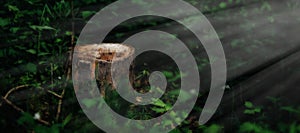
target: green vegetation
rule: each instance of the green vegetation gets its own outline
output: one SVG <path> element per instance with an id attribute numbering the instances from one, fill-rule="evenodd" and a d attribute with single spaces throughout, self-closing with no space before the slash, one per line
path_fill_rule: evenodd
<path id="1" fill-rule="evenodd" d="M 0 3 L 2 6 L 0 12 L 0 60 L 1 64 L 0 69 L 0 91 L 2 98 L 0 104 L 0 127 L 8 131 L 17 132 L 53 133 L 66 132 L 94 132 L 99 131 L 96 126 L 88 120 L 79 106 L 74 92 L 70 74 L 70 56 L 80 29 L 76 28 L 80 22 L 87 22 L 92 15 L 102 8 L 116 0 L 79 0 L 75 1 L 67 0 L 2 0 Z M 250 101 L 245 102 L 243 108 L 243 114 L 247 119 L 241 119 L 233 120 L 231 124 L 220 122 L 212 121 L 206 125 L 199 125 L 196 123 L 203 103 L 202 101 L 194 107 L 193 112 L 181 125 L 171 132 L 176 133 L 183 132 L 190 133 L 194 132 L 215 133 L 227 131 L 246 133 L 275 132 L 284 132 L 295 133 L 300 132 L 300 106 L 284 104 L 280 98 L 269 97 L 270 106 L 256 105 Z M 168 93 L 160 99 L 154 99 L 154 104 L 146 107 L 139 107 L 125 102 L 114 92 L 107 92 L 106 102 L 115 110 L 121 110 L 120 113 L 128 118 L 139 119 L 149 119 L 163 114 L 171 108 L 179 94 L 180 73 L 167 67 L 162 71 L 170 84 Z M 238 17 L 227 13 L 226 9 L 236 5 L 243 5 L 247 4 L 247 0 L 229 0 L 225 1 L 207 0 L 201 3 L 197 0 L 185 0 L 195 6 L 200 7 L 200 10 L 208 14 L 225 14 L 220 17 L 216 16 L 211 16 L 215 20 L 220 20 L 231 19 L 231 17 Z M 157 21 L 135 23 L 131 24 L 123 23 L 121 30 L 116 29 L 112 36 L 105 41 L 114 40 L 122 40 L 129 35 L 126 31 L 137 31 L 142 28 L 148 29 L 160 25 L 172 27 L 168 24 L 163 23 L 170 21 L 161 18 Z M 251 40 L 249 34 L 243 38 L 233 39 L 228 43 L 232 49 L 250 53 L 257 48 L 275 42 L 271 39 Z M 257 28 L 257 24 L 247 19 L 250 14 L 265 12 L 271 12 L 273 9 L 267 0 L 254 0 L 261 2 L 260 6 L 252 12 L 248 12 L 242 7 L 239 11 L 239 15 L 243 16 L 243 24 L 236 26 L 245 31 L 250 31 Z M 139 71 L 135 73 L 137 82 L 136 87 L 140 87 L 147 91 L 149 89 L 146 80 L 151 72 L 145 65 L 145 68 L 141 67 Z M 163 121 L 163 126 L 170 127 L 179 122 L 183 117 L 189 115 L 184 112 L 179 113 L 171 112 L 170 121 Z M 199 70 L 205 70 L 209 63 L 208 58 L 196 58 Z M 233 64 L 229 69 L 230 70 L 239 68 L 247 63 L 238 57 L 234 57 Z M 96 107 L 101 108 L 101 104 L 89 99 L 84 102 L 87 107 Z M 286 2 L 286 8 L 293 10 L 300 7 L 299 1 L 296 5 L 290 2 Z M 270 24 L 276 22 L 276 13 L 265 18 Z M 189 93 L 182 91 L 185 100 L 189 100 Z M 199 99 L 204 100 L 207 93 L 199 94 Z M 232 104 L 233 108 L 229 112 L 234 112 L 238 105 Z M 3 99 L 7 99 L 14 102 L 11 104 L 7 104 Z M 145 4 L 141 0 L 132 0 L 139 4 Z M 271 36 L 276 34 L 271 30 L 267 31 Z M 195 46 L 195 41 L 188 42 L 192 47 Z M 246 43 L 252 43 L 251 47 L 245 47 Z M 219 36 L 224 39 L 222 35 L 226 33 L 218 32 Z M 111 125 L 115 122 L 112 120 L 107 120 Z M 5 96 L 11 90 L 15 90 L 6 97 Z M 222 110 L 218 110 L 217 114 L 222 114 Z M 94 7 L 95 4 L 99 4 L 99 7 Z M 139 128 L 144 128 L 141 124 Z M 229 89 L 225 91 L 233 91 Z"/>

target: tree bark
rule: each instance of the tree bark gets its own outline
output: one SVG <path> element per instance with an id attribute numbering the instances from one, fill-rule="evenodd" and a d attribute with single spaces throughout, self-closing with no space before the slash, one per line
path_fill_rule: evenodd
<path id="1" fill-rule="evenodd" d="M 97 44 L 85 45 L 77 46 L 74 51 L 77 56 L 79 64 L 76 64 L 76 67 L 81 67 L 80 71 L 76 71 L 75 80 L 84 80 L 86 79 L 81 77 L 88 77 L 86 80 L 95 79 L 99 82 L 98 86 L 100 89 L 101 96 L 105 96 L 105 90 L 109 85 L 109 88 L 116 89 L 116 83 L 113 84 L 112 75 L 116 76 L 124 74 L 127 70 L 130 74 L 129 77 L 130 82 L 134 81 L 133 72 L 134 63 L 129 62 L 133 57 L 135 50 L 133 47 L 123 44 L 111 44 L 107 43 L 105 44 Z M 116 67 L 118 73 L 114 73 L 115 69 L 111 69 L 113 62 Z M 129 71 L 125 66 L 129 65 L 125 63 L 131 63 Z M 79 87 L 75 85 L 75 91 L 78 91 Z"/>

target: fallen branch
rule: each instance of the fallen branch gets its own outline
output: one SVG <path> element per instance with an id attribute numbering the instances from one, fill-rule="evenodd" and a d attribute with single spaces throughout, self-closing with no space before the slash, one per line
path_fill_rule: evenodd
<path id="1" fill-rule="evenodd" d="M 2 96 L 1 95 L 1 99 L 13 108 L 21 113 L 24 113 L 24 110 L 19 107 L 11 102 L 11 101 Z M 44 120 L 40 119 L 34 119 L 37 121 L 45 125 L 50 125 L 50 123 Z"/>
<path id="2" fill-rule="evenodd" d="M 16 110 L 20 112 L 24 112 L 24 110 L 14 104 L 9 100 L 2 96 L 1 95 L 1 99 L 9 105 Z"/>
<path id="3" fill-rule="evenodd" d="M 16 87 L 15 87 L 11 89 L 6 93 L 4 97 L 2 96 L 1 96 L 2 101 L 1 101 L 0 106 L 2 106 L 2 102 L 3 101 L 9 105 L 16 110 L 22 113 L 25 111 L 16 105 L 11 101 L 7 99 L 12 93 L 19 90 L 23 88 L 29 87 L 31 85 L 21 85 Z M 44 120 L 40 119 L 34 119 L 37 121 L 45 125 L 50 125 L 50 123 Z M 55 96 L 56 96 L 61 99 L 62 97 L 54 92 L 47 89 L 47 92 Z M 39 87 L 43 89 L 45 88 Z"/>
<path id="4" fill-rule="evenodd" d="M 47 92 L 55 96 L 60 99 L 62 99 L 62 96 L 50 90 L 47 90 Z"/>
<path id="5" fill-rule="evenodd" d="M 13 92 L 18 90 L 22 88 L 28 87 L 30 85 L 21 85 L 16 87 L 15 87 L 11 89 L 7 92 L 3 98 L 7 99 L 12 92 L 13 94 Z M 2 105 L 2 101 L 0 104 L 0 108 Z M 1 95 L 1 97 L 2 97 L 2 96 Z"/>
<path id="6" fill-rule="evenodd" d="M 30 85 L 22 85 L 15 87 L 9 90 L 4 97 L 4 98 L 8 98 L 9 95 L 13 92 L 18 90 L 22 88 L 28 87 Z"/>

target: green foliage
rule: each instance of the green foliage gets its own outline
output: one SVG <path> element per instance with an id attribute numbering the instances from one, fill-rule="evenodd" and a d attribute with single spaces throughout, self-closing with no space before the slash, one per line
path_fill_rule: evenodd
<path id="1" fill-rule="evenodd" d="M 93 11 L 82 11 L 81 13 L 83 18 L 86 19 L 92 15 L 93 15 L 97 12 Z"/>
<path id="2" fill-rule="evenodd" d="M 286 111 L 287 111 L 291 113 L 300 114 L 300 108 L 297 109 L 291 106 L 284 106 L 279 109 Z"/>
<path id="3" fill-rule="evenodd" d="M 87 20 L 98 11 L 81 8 L 83 6 L 89 6 L 93 7 L 96 4 L 108 4 L 116 0 L 79 0 L 75 1 L 63 0 L 54 1 L 44 0 L 11 0 L 9 1 L 0 1 L 3 5 L 0 12 L 1 44 L 7 44 L 8 46 L 1 46 L 0 53 L 1 66 L 0 69 L 5 74 L 0 79 L 1 92 L 5 92 L 10 88 L 20 85 L 28 84 L 32 86 L 35 91 L 42 87 L 47 89 L 60 91 L 65 83 L 62 79 L 66 78 L 65 66 L 66 54 L 69 50 L 71 45 L 71 39 L 77 39 L 69 25 L 73 21 Z M 239 132 L 274 132 L 274 131 L 295 133 L 300 132 L 299 118 L 300 114 L 300 108 L 296 106 L 280 104 L 280 99 L 269 96 L 269 100 L 274 104 L 268 113 L 265 108 L 254 105 L 249 101 L 245 102 L 245 107 L 244 114 L 252 118 L 245 122 L 239 121 L 234 123 Z M 28 132 L 43 133 L 74 132 L 88 132 L 93 128 L 98 128 L 87 120 L 81 121 L 85 116 L 80 107 L 72 107 L 64 108 L 60 118 L 56 119 L 51 115 L 49 119 L 50 125 L 48 126 L 42 125 L 33 118 L 32 113 L 28 106 L 32 106 L 37 102 L 42 102 L 42 98 L 26 105 L 26 110 L 17 121 L 20 126 L 25 128 Z M 190 99 L 190 93 L 179 89 L 178 81 L 187 74 L 165 70 L 164 69 L 163 74 L 167 79 L 170 87 L 167 95 L 161 99 L 153 99 L 152 105 L 146 109 L 124 111 L 124 115 L 133 118 L 142 118 L 149 119 L 153 117 L 153 114 L 162 114 L 170 110 L 172 107 L 171 103 L 176 100 L 178 94 L 182 95 L 184 102 Z M 233 15 L 221 12 L 237 4 L 246 4 L 247 0 L 227 0 L 219 1 L 213 0 L 209 1 L 185 0 L 193 5 L 199 6 L 204 13 L 217 13 L 224 14 L 225 17 Z M 192 125 L 192 121 L 188 120 L 184 120 L 183 124 L 171 132 L 184 132 L 189 133 L 195 130 L 200 132 L 209 133 L 215 133 L 222 132 L 223 128 L 222 124 L 211 122 L 214 124 L 201 126 L 197 125 Z M 250 38 L 231 39 L 233 40 L 228 44 L 233 48 L 252 53 L 251 50 L 245 48 L 245 44 L 253 44 L 253 46 L 272 43 L 272 40 L 253 40 L 249 42 Z M 246 31 L 250 31 L 257 28 L 257 24 L 248 21 L 246 17 L 250 16 L 251 12 L 247 11 L 243 6 L 237 11 L 240 18 L 246 22 L 236 26 Z M 178 112 L 170 111 L 170 120 L 162 121 L 161 124 L 166 128 L 171 127 L 176 123 L 178 124 L 184 117 L 188 115 L 186 112 Z M 112 91 L 106 101 L 112 108 L 118 110 L 132 108 L 121 106 L 117 94 Z M 257 9 L 257 15 L 274 10 L 271 4 L 267 1 L 260 1 L 261 5 Z M 94 99 L 87 99 L 81 102 L 88 108 L 96 107 L 100 109 L 104 103 L 99 103 Z M 282 2 L 289 10 L 295 10 L 299 8 L 300 2 L 289 2 Z M 137 74 L 136 80 L 142 80 L 150 75 L 150 71 L 146 69 Z M 199 62 L 198 66 L 199 70 L 209 65 L 208 59 L 195 59 Z M 45 96 L 50 99 L 47 103 L 51 105 L 51 108 L 56 108 L 58 100 L 52 96 Z M 131 24 L 125 26 L 125 31 L 132 30 L 139 30 L 142 26 Z M 245 61 L 241 60 L 237 57 L 233 62 L 235 68 L 245 65 Z M 134 3 L 147 7 L 151 6 L 144 0 L 130 0 Z M 75 95 L 67 94 L 66 98 L 68 104 L 76 101 Z M 114 38 L 121 39 L 127 36 L 126 31 L 114 34 Z M 117 124 L 115 120 L 109 119 L 111 118 L 108 114 L 105 118 L 106 124 L 111 125 Z M 264 18 L 271 23 L 276 23 L 276 14 Z M 278 120 L 274 120 L 270 117 L 264 116 L 277 111 Z M 1 116 L 0 121 L 1 127 L 9 124 L 5 118 Z M 148 26 L 154 27 L 160 24 L 159 22 L 149 22 Z M 195 112 L 201 112 L 201 106 L 197 105 L 194 109 Z M 195 17 L 188 17 L 183 21 L 191 21 Z M 68 91 L 73 91 L 70 83 L 67 87 Z M 137 129 L 143 129 L 145 125 L 137 125 Z M 290 120 L 287 122 L 280 122 L 285 117 Z M 269 125 L 270 121 L 274 121 L 278 125 Z M 221 21 L 225 18 L 213 18 Z M 288 112 L 289 116 L 280 114 Z M 48 109 L 50 113 L 55 111 Z M 73 104 L 78 106 L 76 102 Z"/>
<path id="4" fill-rule="evenodd" d="M 246 103 L 245 101 L 245 107 L 247 108 L 244 112 L 245 114 L 249 114 L 254 115 L 252 114 L 260 113 L 261 112 L 261 108 L 259 107 L 255 107 L 251 102 L 247 101 Z"/>
<path id="5" fill-rule="evenodd" d="M 35 122 L 32 116 L 30 116 L 32 115 L 26 112 L 24 113 L 23 114 L 23 115 L 19 118 L 17 122 L 19 123 L 17 124 L 23 125 L 34 126 Z"/>
<path id="6" fill-rule="evenodd" d="M 165 103 L 161 100 L 159 99 L 153 99 L 153 100 L 152 104 L 156 106 L 157 107 L 150 108 L 157 113 L 163 113 L 169 110 L 172 106 Z"/>
<path id="7" fill-rule="evenodd" d="M 4 27 L 10 24 L 10 19 L 8 18 L 0 18 L 0 26 L 3 27 Z"/>
<path id="8" fill-rule="evenodd" d="M 211 125 L 205 129 L 204 128 L 204 133 L 218 133 L 222 132 L 222 129 L 223 127 L 219 125 L 215 124 L 214 124 L 212 125 Z"/>
<path id="9" fill-rule="evenodd" d="M 62 128 L 64 128 L 72 119 L 72 114 L 68 114 L 70 115 L 66 116 L 62 123 Z"/>
<path id="10" fill-rule="evenodd" d="M 221 2 L 219 5 L 220 8 L 226 8 L 227 6 L 226 2 Z"/>
<path id="11" fill-rule="evenodd" d="M 247 133 L 251 132 L 256 133 L 263 133 L 261 132 L 266 133 L 273 133 L 273 131 L 266 129 L 257 124 L 249 122 L 247 122 L 243 123 L 240 127 L 239 132 L 243 133 Z"/>
<path id="12" fill-rule="evenodd" d="M 32 63 L 29 63 L 24 66 L 25 70 L 29 71 L 27 72 L 35 73 L 37 70 L 37 66 L 36 65 Z"/>
<path id="13" fill-rule="evenodd" d="M 47 126 L 45 126 L 38 124 L 30 114 L 25 112 L 18 120 L 17 122 L 21 125 L 33 130 L 34 132 L 39 133 L 58 133 L 63 129 L 62 127 L 68 123 L 67 121 L 62 124 L 54 124 L 49 127 Z M 69 117 L 68 119 L 70 119 Z"/>
<path id="14" fill-rule="evenodd" d="M 24 112 L 20 118 L 17 120 L 18 124 L 25 126 L 37 133 L 57 133 L 61 132 L 66 125 L 71 121 L 72 117 L 72 115 L 71 114 L 66 117 L 63 122 L 64 123 L 59 123 L 51 125 L 50 127 L 39 124 L 38 124 L 32 116 L 32 115 L 26 112 Z"/>
<path id="15" fill-rule="evenodd" d="M 30 28 L 33 28 L 31 29 L 39 31 L 48 30 L 56 30 L 52 27 L 48 26 L 43 26 L 31 25 Z"/>

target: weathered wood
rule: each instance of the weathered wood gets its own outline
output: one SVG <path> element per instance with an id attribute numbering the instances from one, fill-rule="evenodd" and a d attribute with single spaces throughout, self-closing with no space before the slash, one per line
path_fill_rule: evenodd
<path id="1" fill-rule="evenodd" d="M 110 44 L 106 43 L 108 44 L 101 44 L 81 45 L 76 47 L 74 52 L 77 56 L 78 60 L 79 63 L 83 63 L 84 64 L 78 64 L 78 67 L 84 67 L 85 65 L 89 67 L 85 68 L 82 69 L 86 69 L 87 75 L 81 72 L 75 72 L 78 74 L 74 77 L 83 76 L 87 76 L 87 80 L 90 79 L 95 79 L 99 81 L 101 90 L 101 94 L 103 95 L 105 94 L 105 90 L 104 85 L 108 85 L 112 87 L 112 89 L 115 89 L 116 85 L 117 84 L 113 82 L 112 75 L 116 76 L 120 75 L 124 72 L 129 71 L 131 71 L 126 69 L 125 64 L 131 62 L 127 62 L 133 58 L 134 50 L 134 48 L 130 46 L 123 44 Z M 112 67 L 113 62 L 115 66 L 116 65 L 117 65 L 118 73 L 114 73 L 115 71 Z M 135 74 L 131 74 L 130 79 L 131 77 L 130 81 L 133 81 L 133 75 Z M 131 67 L 130 69 L 134 66 L 132 62 L 130 66 Z M 79 89 L 81 88 L 76 88 Z"/>

